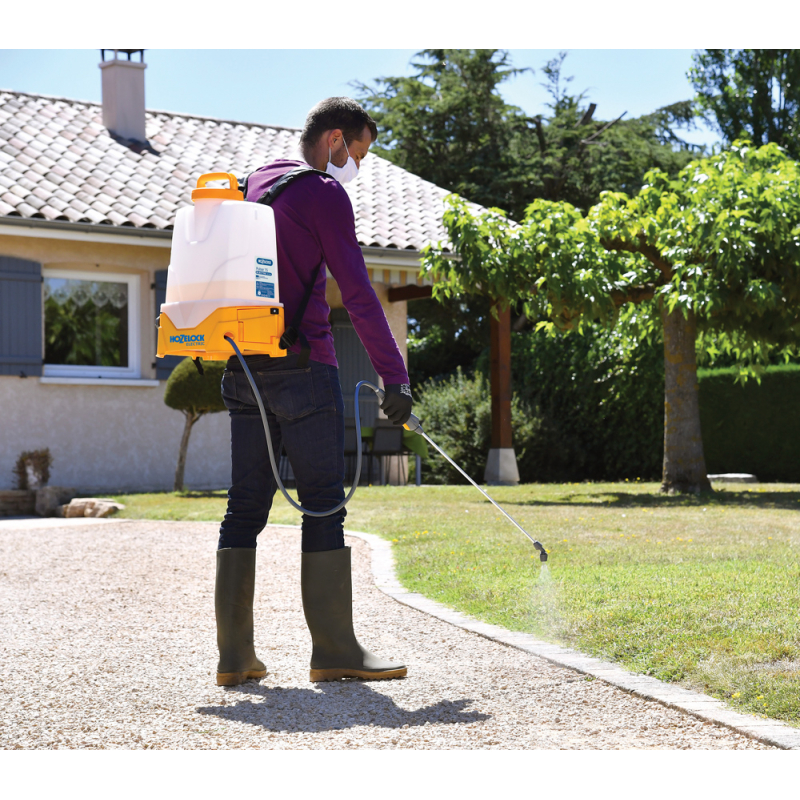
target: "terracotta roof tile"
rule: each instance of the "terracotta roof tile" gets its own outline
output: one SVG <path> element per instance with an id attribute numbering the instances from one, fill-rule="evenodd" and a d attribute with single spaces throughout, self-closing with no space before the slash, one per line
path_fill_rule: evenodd
<path id="1" fill-rule="evenodd" d="M 147 112 L 145 121 L 150 144 L 128 143 L 110 135 L 102 124 L 102 108 L 97 104 L 11 92 L 0 92 L 0 215 L 64 219 L 116 226 L 171 229 L 177 209 L 191 202 L 190 193 L 198 176 L 206 171 L 231 171 L 240 176 L 276 158 L 296 158 L 300 131 L 162 112 Z M 418 250 L 429 241 L 446 239 L 441 221 L 442 201 L 447 192 L 370 153 L 364 160 L 357 180 L 345 187 L 355 208 L 358 240 L 365 246 Z"/>

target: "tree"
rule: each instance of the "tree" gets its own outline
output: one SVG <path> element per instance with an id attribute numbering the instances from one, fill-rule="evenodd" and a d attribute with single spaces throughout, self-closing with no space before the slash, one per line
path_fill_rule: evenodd
<path id="1" fill-rule="evenodd" d="M 623 191 L 632 195 L 641 188 L 646 171 L 655 166 L 674 176 L 692 158 L 691 148 L 675 131 L 693 124 L 690 103 L 678 103 L 637 119 L 606 122 L 594 119 L 595 105 L 586 103 L 585 94 L 571 95 L 566 88 L 573 78 L 562 76 L 565 52 L 541 67 L 550 98 L 546 113 L 532 117 L 504 101 L 498 88 L 511 77 L 534 70 L 514 68 L 505 50 L 424 50 L 415 55 L 413 76 L 380 78 L 374 87 L 358 83 L 359 98 L 378 123 L 379 135 L 373 151 L 419 176 L 482 206 L 503 208 L 513 219 L 522 219 L 526 208 L 534 199 L 565 200 L 585 210 L 598 201 L 601 190 Z M 457 301 L 439 297 L 439 305 L 415 300 L 409 306 L 409 357 L 413 383 L 452 372 L 459 366 L 469 370 L 487 343 L 489 328 L 489 298 L 481 297 L 463 298 Z"/>
<path id="2" fill-rule="evenodd" d="M 414 174 L 484 206 L 497 206 L 511 210 L 518 207 L 527 182 L 524 167 L 514 157 L 513 141 L 525 124 L 525 117 L 521 109 L 505 103 L 498 90 L 499 85 L 510 78 L 529 70 L 512 67 L 507 51 L 487 49 L 430 49 L 417 53 L 411 65 L 418 71 L 412 77 L 380 77 L 375 88 L 358 82 L 359 100 L 375 119 L 379 129 L 379 138 L 371 150 Z"/>
<path id="3" fill-rule="evenodd" d="M 574 78 L 561 75 L 566 53 L 562 51 L 558 56 L 546 62 L 542 69 L 546 79 L 541 85 L 549 92 L 548 115 L 538 115 L 530 120 L 526 134 L 516 143 L 517 158 L 526 165 L 529 184 L 524 208 L 536 198 L 558 201 L 563 200 L 585 210 L 598 201 L 602 191 L 613 190 L 633 195 L 642 187 L 645 172 L 656 167 L 673 176 L 703 149 L 680 139 L 677 129 L 694 127 L 691 101 L 678 102 L 638 118 L 624 120 L 625 113 L 612 121 L 594 120 L 596 104 L 585 103 L 586 93 L 569 94 L 566 87 Z"/>
<path id="4" fill-rule="evenodd" d="M 184 472 L 189 440 L 192 428 L 199 419 L 206 414 L 225 411 L 221 393 L 221 382 L 226 362 L 202 361 L 203 375 L 197 370 L 191 358 L 186 358 L 174 368 L 167 381 L 164 396 L 164 403 L 171 408 L 181 411 L 186 418 L 180 444 L 173 491 L 182 491 L 184 482 Z"/>
<path id="5" fill-rule="evenodd" d="M 535 199 L 564 200 L 584 209 L 597 202 L 601 191 L 612 190 L 636 194 L 646 171 L 656 166 L 674 176 L 699 149 L 681 139 L 675 130 L 694 126 L 691 103 L 684 100 L 634 120 L 594 120 L 595 104 L 586 103 L 586 92 L 577 95 L 569 94 L 566 87 L 573 79 L 562 74 L 566 51 L 546 62 L 542 68 L 550 101 L 545 104 L 549 112 L 531 117 L 503 100 L 498 87 L 511 78 L 534 70 L 512 66 L 508 51 L 443 49 L 418 52 L 412 64 L 418 71 L 412 76 L 379 78 L 374 87 L 358 82 L 359 99 L 376 120 L 380 136 L 371 150 L 413 173 L 482 206 L 503 208 L 514 219 L 521 219 L 527 206 Z"/>
<path id="6" fill-rule="evenodd" d="M 693 66 L 688 73 L 696 93 L 696 102 L 700 115 L 715 127 L 728 145 L 738 138 L 747 138 L 756 145 L 775 143 L 783 147 L 788 155 L 795 159 L 800 158 L 800 50 L 712 49 L 697 52 L 693 57 Z"/>
<path id="7" fill-rule="evenodd" d="M 514 224 L 502 210 L 475 211 L 461 198 L 450 196 L 444 221 L 454 253 L 446 252 L 442 246 L 426 248 L 423 265 L 434 280 L 434 294 L 453 297 L 480 291 L 521 304 L 527 316 L 544 326 L 580 329 L 582 319 L 597 320 L 617 327 L 632 343 L 645 336 L 662 338 L 665 358 L 665 394 L 663 492 L 711 490 L 705 471 L 697 398 L 696 349 L 710 343 L 736 356 L 743 375 L 752 374 L 771 351 L 794 352 L 800 331 L 800 168 L 774 144 L 755 149 L 746 142 L 736 142 L 730 150 L 689 164 L 674 179 L 659 169 L 647 173 L 645 185 L 635 197 L 609 192 L 584 216 L 570 203 L 538 200 L 530 205 L 521 225 Z"/>
<path id="8" fill-rule="evenodd" d="M 460 368 L 471 371 L 477 359 L 486 348 L 489 337 L 489 302 L 484 298 L 454 299 L 431 303 L 430 299 L 408 301 L 408 330 L 409 376 L 412 386 L 419 385 L 428 380 L 442 378 Z"/>

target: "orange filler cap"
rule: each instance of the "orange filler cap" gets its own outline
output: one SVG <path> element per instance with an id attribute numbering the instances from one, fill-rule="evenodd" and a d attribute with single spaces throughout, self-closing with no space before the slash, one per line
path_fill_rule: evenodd
<path id="1" fill-rule="evenodd" d="M 197 188 L 193 189 L 191 197 L 193 202 L 202 199 L 215 199 L 243 201 L 244 197 L 242 193 L 238 188 L 238 182 L 235 174 L 224 172 L 215 172 L 201 175 L 197 181 Z M 228 180 L 230 188 L 207 187 L 208 181 L 217 181 L 220 180 Z"/>

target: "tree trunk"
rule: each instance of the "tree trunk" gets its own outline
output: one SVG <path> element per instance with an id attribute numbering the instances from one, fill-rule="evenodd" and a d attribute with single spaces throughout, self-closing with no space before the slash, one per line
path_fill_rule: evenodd
<path id="1" fill-rule="evenodd" d="M 662 312 L 665 364 L 664 454 L 661 491 L 671 494 L 712 491 L 706 469 L 700 423 L 696 355 L 696 320 L 692 310 L 685 318 L 682 309 L 676 308 L 669 314 L 664 306 Z"/>
<path id="2" fill-rule="evenodd" d="M 191 412 L 183 411 L 185 418 L 185 424 L 180 444 L 179 453 L 174 482 L 173 491 L 179 492 L 183 489 L 185 465 L 189 439 L 192 427 L 202 414 Z"/>
<path id="3" fill-rule="evenodd" d="M 498 312 L 498 318 L 490 317 L 490 380 L 492 427 L 491 444 L 483 479 L 489 484 L 514 485 L 519 484 L 519 472 L 513 447 L 511 409 L 512 398 L 511 377 L 511 344 L 510 307 Z"/>

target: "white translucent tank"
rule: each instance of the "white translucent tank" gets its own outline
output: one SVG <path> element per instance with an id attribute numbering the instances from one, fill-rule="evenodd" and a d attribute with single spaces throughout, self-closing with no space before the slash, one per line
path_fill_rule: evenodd
<path id="1" fill-rule="evenodd" d="M 175 220 L 165 302 L 161 308 L 177 328 L 195 328 L 215 310 L 224 307 L 280 306 L 277 254 L 274 214 L 269 206 L 244 201 L 234 175 L 227 173 L 212 173 L 201 176 L 192 195 L 194 206 L 179 209 Z M 207 187 L 205 183 L 225 179 L 230 181 L 230 189 Z"/>

